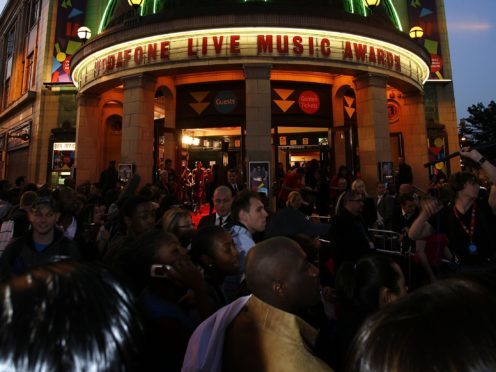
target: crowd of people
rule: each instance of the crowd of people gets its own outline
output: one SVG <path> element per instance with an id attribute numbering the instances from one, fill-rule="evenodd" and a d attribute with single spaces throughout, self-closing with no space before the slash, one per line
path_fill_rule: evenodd
<path id="1" fill-rule="evenodd" d="M 141 179 L 135 174 L 123 189 L 113 163 L 103 172 L 99 183 L 83 183 L 76 188 L 71 179 L 56 189 L 29 184 L 21 176 L 14 187 L 0 180 L 0 349 L 0 365 L 9 370 L 186 371 L 422 371 L 426 370 L 463 371 L 496 370 L 496 304 L 494 294 L 496 287 L 496 167 L 475 150 L 461 149 L 461 155 L 482 167 L 490 184 L 483 189 L 478 178 L 468 172 L 455 173 L 444 186 L 437 178 L 431 192 L 421 195 L 413 185 L 413 175 L 402 159 L 396 187 L 379 182 L 370 186 L 343 167 L 332 177 L 324 165 L 314 161 L 281 173 L 275 192 L 277 210 L 272 209 L 268 197 L 243 187 L 235 169 L 227 170 L 225 178 L 214 168 L 206 179 L 200 162 L 193 173 L 211 188 L 191 195 L 197 204 L 210 203 L 209 213 L 199 218 L 178 182 L 184 170 L 175 171 L 168 158 L 156 183 L 138 188 Z M 375 232 L 391 232 L 398 250 L 384 251 Z"/>

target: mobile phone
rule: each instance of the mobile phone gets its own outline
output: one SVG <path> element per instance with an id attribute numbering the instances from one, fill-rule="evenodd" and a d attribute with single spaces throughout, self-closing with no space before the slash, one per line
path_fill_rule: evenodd
<path id="1" fill-rule="evenodd" d="M 168 272 L 173 269 L 170 265 L 154 264 L 150 266 L 150 274 L 152 277 L 163 278 L 167 278 L 168 276 Z"/>

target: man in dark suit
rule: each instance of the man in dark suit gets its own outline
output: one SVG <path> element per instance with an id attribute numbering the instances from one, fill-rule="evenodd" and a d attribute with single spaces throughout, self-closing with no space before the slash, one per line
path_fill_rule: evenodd
<path id="1" fill-rule="evenodd" d="M 363 210 L 364 200 L 364 196 L 354 191 L 350 190 L 345 193 L 342 198 L 343 208 L 333 220 L 329 232 L 329 236 L 331 243 L 335 249 L 335 255 L 334 259 L 336 270 L 344 261 L 355 261 L 364 256 L 371 253 L 374 247 L 373 242 L 364 223 L 361 215 Z"/>
<path id="2" fill-rule="evenodd" d="M 228 170 L 227 175 L 227 182 L 226 186 L 230 188 L 233 198 L 240 191 L 245 187 L 237 182 L 237 173 L 236 169 L 233 168 Z"/>
<path id="3" fill-rule="evenodd" d="M 378 181 L 377 188 L 376 206 L 377 214 L 377 227 L 382 228 L 388 230 L 392 230 L 393 215 L 394 211 L 395 202 L 394 198 L 387 193 L 387 190 L 384 184 Z"/>
<path id="4" fill-rule="evenodd" d="M 418 211 L 416 203 L 413 194 L 401 194 L 398 199 L 398 204 L 395 209 L 393 217 L 393 230 L 401 234 L 402 234 L 401 240 L 403 249 L 407 249 L 414 246 L 414 241 L 408 238 L 408 234 L 410 227 L 418 216 Z"/>
<path id="5" fill-rule="evenodd" d="M 213 195 L 213 200 L 214 206 L 216 213 L 215 213 L 202 217 L 198 225 L 198 230 L 205 226 L 216 225 L 221 226 L 227 229 L 231 227 L 234 222 L 231 216 L 231 208 L 233 197 L 232 193 L 230 188 L 222 185 L 216 188 Z"/>

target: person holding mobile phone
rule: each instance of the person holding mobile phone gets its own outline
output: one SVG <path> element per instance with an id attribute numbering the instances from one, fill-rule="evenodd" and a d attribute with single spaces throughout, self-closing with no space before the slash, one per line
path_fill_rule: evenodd
<path id="1" fill-rule="evenodd" d="M 198 324 L 212 313 L 213 309 L 208 300 L 207 287 L 201 273 L 191 260 L 186 249 L 173 234 L 158 229 L 147 232 L 138 237 L 126 253 L 125 258 L 121 263 L 119 271 L 128 284 L 139 297 L 139 302 L 144 318 L 146 348 L 146 365 L 142 370 L 179 370 L 182 362 L 189 338 Z"/>
<path id="2" fill-rule="evenodd" d="M 208 289 L 208 294 L 210 303 L 216 310 L 229 303 L 224 288 L 224 281 L 226 276 L 239 274 L 240 268 L 240 258 L 230 231 L 218 226 L 207 226 L 199 230 L 192 242 L 191 254 L 193 262 L 197 263 L 203 270 L 204 276 Z"/>

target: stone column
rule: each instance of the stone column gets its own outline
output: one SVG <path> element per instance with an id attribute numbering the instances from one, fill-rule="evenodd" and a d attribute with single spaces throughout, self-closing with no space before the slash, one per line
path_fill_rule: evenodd
<path id="1" fill-rule="evenodd" d="M 404 118 L 405 124 L 402 129 L 404 139 L 405 161 L 412 167 L 413 177 L 413 184 L 426 191 L 429 185 L 429 176 L 428 169 L 423 166 L 428 160 L 427 135 L 427 130 L 424 106 L 424 99 L 422 93 L 410 93 L 405 96 L 401 114 Z"/>
<path id="2" fill-rule="evenodd" d="M 386 77 L 382 75 L 365 73 L 356 77 L 355 82 L 356 90 L 359 152 L 360 160 L 360 168 L 362 176 L 369 190 L 375 190 L 375 185 L 378 180 L 378 162 L 383 161 L 391 161 L 390 137 L 388 125 L 387 104 Z"/>
<path id="3" fill-rule="evenodd" d="M 246 139 L 245 143 L 246 157 L 246 161 L 269 161 L 273 166 L 273 153 L 271 143 L 271 84 L 270 79 L 271 69 L 271 65 L 265 64 L 245 64 L 244 66 L 246 97 Z M 273 168 L 271 171 L 271 179 L 273 175 Z"/>
<path id="4" fill-rule="evenodd" d="M 98 126 L 100 115 L 100 106 L 99 108 L 100 97 L 98 96 L 85 93 L 81 93 L 76 96 L 78 101 L 77 106 L 76 143 L 76 157 L 75 161 L 76 173 L 76 177 L 77 185 L 88 180 L 95 182 L 99 180 L 99 171 L 98 167 L 100 163 L 100 154 L 98 145 L 100 140 L 98 134 L 99 133 Z"/>
<path id="5" fill-rule="evenodd" d="M 135 172 L 140 175 L 142 184 L 152 182 L 153 163 L 154 112 L 155 79 L 146 75 L 138 75 L 134 76 L 123 78 L 124 88 L 123 121 L 122 130 L 121 159 L 121 163 L 135 164 Z"/>

